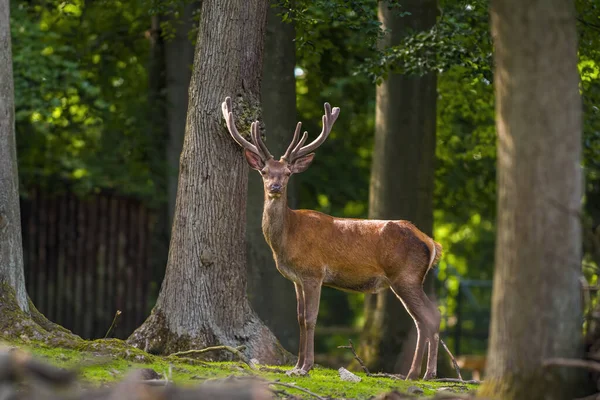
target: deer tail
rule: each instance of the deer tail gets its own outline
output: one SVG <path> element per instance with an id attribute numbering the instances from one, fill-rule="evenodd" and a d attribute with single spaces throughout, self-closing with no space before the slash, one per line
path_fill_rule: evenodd
<path id="1" fill-rule="evenodd" d="M 432 248 L 428 270 L 438 263 L 442 256 L 442 245 L 436 242 L 432 239 L 430 239 L 432 243 Z"/>

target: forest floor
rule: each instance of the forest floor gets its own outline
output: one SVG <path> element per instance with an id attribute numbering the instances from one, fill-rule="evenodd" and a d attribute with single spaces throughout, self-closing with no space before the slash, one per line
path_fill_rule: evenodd
<path id="1" fill-rule="evenodd" d="M 289 377 L 284 373 L 292 367 L 284 367 L 255 365 L 252 369 L 247 363 L 240 361 L 216 362 L 187 358 L 154 356 L 128 346 L 116 339 L 85 341 L 78 349 L 55 347 L 29 340 L 4 342 L 2 347 L 22 350 L 22 354 L 30 355 L 35 359 L 51 365 L 76 372 L 80 385 L 90 388 L 112 387 L 118 382 L 125 380 L 135 370 L 150 369 L 156 372 L 154 377 L 181 387 L 196 387 L 225 378 L 233 376 L 227 382 L 245 380 L 259 382 L 281 398 L 308 398 L 341 399 L 368 399 L 372 398 L 387 399 L 420 398 L 467 398 L 466 394 L 476 390 L 476 386 L 461 383 L 425 381 L 409 382 L 388 377 L 372 377 L 360 372 L 355 374 L 361 378 L 360 382 L 342 381 L 337 370 L 318 367 L 311 371 L 309 376 L 299 377 Z"/>

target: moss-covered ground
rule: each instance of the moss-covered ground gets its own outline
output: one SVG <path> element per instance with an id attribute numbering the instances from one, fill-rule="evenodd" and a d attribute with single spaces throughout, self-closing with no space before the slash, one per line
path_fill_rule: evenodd
<path id="1" fill-rule="evenodd" d="M 357 383 L 341 381 L 336 370 L 317 367 L 306 377 L 288 377 L 284 372 L 292 367 L 280 367 L 258 366 L 258 370 L 252 370 L 242 361 L 218 362 L 183 360 L 177 358 L 153 356 L 136 349 L 130 350 L 123 344 L 123 350 L 118 352 L 120 340 L 110 340 L 84 341 L 82 346 L 77 349 L 58 348 L 30 341 L 25 343 L 12 341 L 4 344 L 17 347 L 30 353 L 35 357 L 57 366 L 78 370 L 81 380 L 93 386 L 103 386 L 122 379 L 133 369 L 150 368 L 177 384 L 186 385 L 198 384 L 208 379 L 226 377 L 232 375 L 241 376 L 254 374 L 271 381 L 277 380 L 281 382 L 295 384 L 327 398 L 344 398 L 367 399 L 382 393 L 395 391 L 407 393 L 410 386 L 415 386 L 423 390 L 422 396 L 432 396 L 437 392 L 444 389 L 462 393 L 476 390 L 475 386 L 450 383 L 417 381 L 411 382 L 381 377 L 369 377 L 362 373 L 355 373 L 363 379 Z M 302 398 L 311 398 L 308 394 L 285 387 L 286 392 Z M 107 347 L 117 351 L 106 351 Z"/>

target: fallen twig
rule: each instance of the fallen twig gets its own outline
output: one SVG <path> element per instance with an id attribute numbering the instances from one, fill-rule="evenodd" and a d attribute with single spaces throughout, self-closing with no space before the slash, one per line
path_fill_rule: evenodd
<path id="1" fill-rule="evenodd" d="M 242 361 L 252 369 L 256 370 L 256 366 L 240 351 L 245 349 L 245 346 L 239 346 L 235 348 L 230 346 L 223 345 L 219 346 L 208 347 L 203 349 L 195 349 L 173 353 L 168 356 L 171 357 L 177 357 L 187 355 L 196 354 L 200 354 L 212 351 L 225 350 L 230 352 L 235 355 L 237 355 L 240 359 Z"/>
<path id="2" fill-rule="evenodd" d="M 478 385 L 482 382 L 478 380 L 465 380 L 454 378 L 437 378 L 435 379 L 431 379 L 428 381 L 447 383 L 452 383 L 471 384 Z"/>
<path id="3" fill-rule="evenodd" d="M 263 366 L 259 366 L 259 371 L 263 372 L 280 373 L 282 374 L 287 372 L 287 371 L 280 368 L 275 367 Z"/>
<path id="4" fill-rule="evenodd" d="M 118 319 L 122 313 L 120 310 L 117 310 L 110 326 L 104 337 L 104 339 L 108 338 L 108 337 L 110 333 L 116 325 L 118 320 Z"/>
<path id="5" fill-rule="evenodd" d="M 338 348 L 350 349 L 354 356 L 354 357 L 360 365 L 362 369 L 363 369 L 367 376 L 371 376 L 370 372 L 366 366 L 363 361 L 357 354 L 354 347 L 353 343 L 351 339 L 348 339 L 349 345 L 345 346 L 347 345 L 338 346 Z"/>
<path id="6" fill-rule="evenodd" d="M 460 381 L 463 381 L 462 374 L 461 376 L 460 369 L 455 358 L 450 351 L 443 340 L 440 337 L 440 342 L 450 357 L 458 377 L 459 380 L 460 378 Z"/>
<path id="7" fill-rule="evenodd" d="M 381 377 L 393 379 L 398 380 L 405 380 L 406 378 L 406 376 L 401 374 L 381 373 L 372 373 L 368 375 L 371 377 Z"/>
<path id="8" fill-rule="evenodd" d="M 600 363 L 595 361 L 579 359 L 555 358 L 551 358 L 543 361 L 542 365 L 545 367 L 554 366 L 558 366 L 579 368 L 583 368 L 592 370 L 600 373 Z"/>
<path id="9" fill-rule="evenodd" d="M 188 363 L 192 365 L 198 365 L 205 366 L 209 366 L 209 364 L 200 360 L 187 357 L 178 357 L 178 360 L 187 362 Z"/>

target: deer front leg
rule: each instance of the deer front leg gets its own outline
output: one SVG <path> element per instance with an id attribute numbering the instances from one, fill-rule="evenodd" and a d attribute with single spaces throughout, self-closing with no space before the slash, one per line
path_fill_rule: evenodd
<path id="1" fill-rule="evenodd" d="M 303 290 L 301 286 L 298 283 L 294 283 L 296 292 L 297 302 L 297 314 L 300 334 L 299 337 L 299 343 L 298 360 L 293 370 L 287 372 L 289 375 L 293 374 L 297 374 L 304 364 L 306 347 L 306 336 L 305 313 L 305 308 Z"/>
<path id="2" fill-rule="evenodd" d="M 321 289 L 322 282 L 319 280 L 307 280 L 302 283 L 303 294 L 305 307 L 305 322 L 306 336 L 305 359 L 301 371 L 304 373 L 308 373 L 312 368 L 314 364 L 314 334 L 319 308 Z"/>

